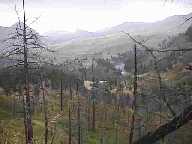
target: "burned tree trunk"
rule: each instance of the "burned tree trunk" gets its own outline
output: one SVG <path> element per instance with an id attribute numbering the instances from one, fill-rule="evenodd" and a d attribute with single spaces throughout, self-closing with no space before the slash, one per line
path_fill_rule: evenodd
<path id="1" fill-rule="evenodd" d="M 129 144 L 132 144 L 134 136 L 134 130 L 135 126 L 134 128 L 135 122 L 135 118 L 136 104 L 137 90 L 137 52 L 136 43 L 134 46 L 134 67 L 135 65 L 134 70 L 134 90 L 133 95 L 134 93 L 134 99 L 132 107 L 133 111 L 133 113 L 131 119 L 131 126 L 129 138 Z"/>
<path id="2" fill-rule="evenodd" d="M 96 86 L 94 85 L 96 84 L 94 74 L 94 59 L 92 59 L 92 80 L 93 84 L 92 89 L 92 130 L 95 131 L 95 110 L 96 112 L 95 103 L 96 99 L 95 90 Z"/>
<path id="3" fill-rule="evenodd" d="M 69 126 L 69 136 L 68 143 L 71 144 L 72 144 L 72 125 L 71 120 L 72 122 L 71 117 L 71 108 L 72 98 L 72 94 L 71 83 L 70 85 L 70 98 L 68 110 Z"/>
<path id="4" fill-rule="evenodd" d="M 60 87 L 60 110 L 63 111 L 63 82 L 61 78 Z"/>
<path id="5" fill-rule="evenodd" d="M 89 95 L 87 98 L 87 123 L 88 131 L 91 127 L 91 123 L 90 125 L 91 117 L 90 119 L 91 107 L 91 103 L 90 105 L 91 101 L 90 103 L 91 99 Z"/>
<path id="6" fill-rule="evenodd" d="M 78 126 L 78 144 L 81 144 L 81 122 L 80 119 L 81 121 L 81 116 L 80 103 L 80 96 L 78 92 L 79 92 L 79 86 L 77 81 L 77 91 L 76 89 L 78 100 L 78 107 L 77 112 Z"/>
<path id="7" fill-rule="evenodd" d="M 72 137 L 71 124 L 71 106 L 69 104 L 69 110 L 68 114 L 69 120 L 69 141 L 68 139 L 69 144 L 73 143 L 72 142 Z"/>
<path id="8" fill-rule="evenodd" d="M 41 86 L 43 99 L 43 103 L 44 107 L 43 105 L 44 111 L 44 128 L 45 126 L 44 135 L 44 143 L 47 144 L 48 144 L 48 112 L 47 108 L 48 110 L 46 97 L 47 95 L 46 94 L 47 92 L 46 91 L 45 84 L 40 76 L 41 83 Z"/>
<path id="9" fill-rule="evenodd" d="M 29 88 L 29 78 L 28 57 L 27 39 L 26 36 L 26 24 L 25 7 L 25 1 L 23 0 L 23 12 L 24 10 L 23 17 L 23 22 L 24 20 L 23 27 L 23 42 L 24 58 L 24 70 L 25 86 L 25 94 L 26 98 L 24 104 L 25 109 L 24 107 L 25 126 L 26 136 L 27 137 L 26 140 L 26 144 L 32 144 L 33 142 L 33 134 L 32 119 L 31 108 L 31 104 Z"/>
<path id="10" fill-rule="evenodd" d="M 186 124 L 191 120 L 192 120 L 192 105 L 188 106 L 190 107 L 185 108 L 183 112 L 179 115 L 169 122 L 159 127 L 156 131 L 152 133 L 148 133 L 148 134 L 144 136 L 140 139 L 134 142 L 133 144 L 152 144 L 164 137 L 170 133 L 175 131 L 181 127 Z"/>
<path id="11" fill-rule="evenodd" d="M 92 109 L 92 130 L 95 131 L 95 100 L 93 100 Z"/>

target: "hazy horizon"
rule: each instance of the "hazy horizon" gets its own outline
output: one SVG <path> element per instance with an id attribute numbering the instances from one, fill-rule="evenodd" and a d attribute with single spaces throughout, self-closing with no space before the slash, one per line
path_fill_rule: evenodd
<path id="1" fill-rule="evenodd" d="M 35 17 L 41 17 L 38 21 L 30 26 L 40 33 L 43 33 L 53 31 L 62 31 L 73 32 L 80 29 L 92 32 L 100 30 L 114 26 L 120 24 L 124 22 L 154 22 L 162 20 L 170 16 L 177 15 L 185 15 L 192 12 L 192 6 L 190 2 L 185 0 L 181 2 L 178 1 L 172 2 L 161 0 L 156 0 L 155 2 L 151 0 L 118 0 L 120 1 L 112 0 L 92 0 L 90 3 L 90 0 L 73 0 L 69 1 L 55 0 L 54 2 L 50 0 L 38 0 L 30 1 L 28 0 L 26 9 L 28 20 L 29 18 L 28 24 L 33 21 Z M 2 11 L 0 15 L 3 20 L 0 23 L 1 26 L 10 26 L 17 22 L 17 17 L 14 9 L 15 3 L 20 14 L 23 14 L 19 6 L 21 5 L 21 0 L 0 0 L 0 8 Z"/>

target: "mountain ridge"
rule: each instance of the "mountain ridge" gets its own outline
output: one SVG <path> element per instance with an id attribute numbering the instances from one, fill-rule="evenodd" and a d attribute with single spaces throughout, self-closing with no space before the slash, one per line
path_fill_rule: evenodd
<path id="1" fill-rule="evenodd" d="M 102 36 L 108 35 L 109 34 L 118 33 L 122 31 L 128 32 L 133 34 L 136 35 L 150 35 L 160 33 L 165 33 L 169 35 L 173 35 L 184 32 L 186 31 L 190 24 L 191 23 L 187 22 L 185 24 L 185 20 L 190 17 L 192 17 L 192 13 L 190 13 L 186 15 L 175 15 L 171 16 L 159 21 L 153 22 L 124 22 L 118 25 L 112 27 L 97 31 L 93 32 L 88 31 L 84 30 L 78 30 L 74 32 L 69 32 L 63 31 L 65 32 L 59 31 L 54 31 L 51 33 L 48 32 L 43 34 L 44 35 L 45 35 L 50 43 L 49 44 L 63 43 L 69 41 L 78 41 L 83 39 L 92 38 L 96 38 Z"/>
<path id="2" fill-rule="evenodd" d="M 126 35 L 121 32 L 123 31 L 129 33 L 139 40 L 143 40 L 150 39 L 145 43 L 149 46 L 154 47 L 158 47 L 159 43 L 165 39 L 169 39 L 169 38 L 177 35 L 180 33 L 184 33 L 191 24 L 190 21 L 185 22 L 187 18 L 192 17 L 192 12 L 187 15 L 176 15 L 169 17 L 157 22 L 152 23 L 138 22 L 125 22 L 121 24 L 102 31 L 91 32 L 84 30 L 77 30 L 76 32 L 72 33 L 64 31 L 60 31 L 47 33 L 43 38 L 46 42 L 50 48 L 56 50 L 56 54 L 58 59 L 62 61 L 65 57 L 70 58 L 89 55 L 96 57 L 96 56 L 101 57 L 108 57 L 122 53 L 127 51 L 133 44 L 133 43 Z M 0 27 L 0 40 L 2 40 L 9 32 L 13 30 L 13 26 L 9 27 Z"/>

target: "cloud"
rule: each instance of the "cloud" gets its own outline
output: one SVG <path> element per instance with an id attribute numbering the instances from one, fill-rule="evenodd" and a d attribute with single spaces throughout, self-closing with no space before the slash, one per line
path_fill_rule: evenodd
<path id="1" fill-rule="evenodd" d="M 137 2 L 145 2 L 149 3 L 151 1 L 155 1 L 153 0 L 25 0 L 26 4 L 32 6 L 32 7 L 35 6 L 41 7 L 39 6 L 58 7 L 62 7 L 66 8 L 66 7 L 83 8 L 107 8 L 105 7 L 112 8 L 119 8 L 128 3 Z M 22 0 L 0 0 L 0 4 L 9 4 L 22 3 Z M 157 1 L 162 1 L 160 0 L 154 0 Z"/>
<path id="2" fill-rule="evenodd" d="M 170 2 L 172 0 L 166 0 L 168 1 L 164 6 L 164 0 L 26 0 L 27 12 L 27 16 L 30 21 L 35 17 L 41 16 L 39 21 L 32 26 L 40 32 L 43 32 L 51 30 L 62 30 L 73 31 L 76 29 L 83 29 L 91 31 L 102 29 L 106 27 L 110 27 L 127 21 L 134 22 L 139 21 L 146 22 L 157 21 L 172 15 L 186 14 L 192 11 L 192 7 L 185 7 L 184 5 L 176 3 L 177 0 L 174 3 Z M 0 21 L 0 25 L 5 26 L 9 26 L 13 24 L 18 19 L 15 17 L 14 6 L 16 2 L 19 9 L 21 5 L 23 0 L 0 0 L 0 8 L 1 10 L 0 17 L 4 20 Z M 185 2 L 184 0 L 181 1 Z"/>
<path id="3" fill-rule="evenodd" d="M 147 3 L 155 2 L 158 3 L 165 3 L 163 2 L 170 3 L 177 3 L 181 4 L 190 5 L 192 2 L 189 2 L 192 0 L 25 0 L 26 4 L 31 6 L 32 7 L 53 7 L 58 8 L 56 7 L 70 8 L 68 7 L 87 9 L 106 9 L 104 8 L 111 9 L 115 9 L 123 7 L 125 5 L 132 3 L 142 2 Z M 17 4 L 22 3 L 22 0 L 0 0 L 0 4 L 9 4 L 9 5 L 17 3 Z"/>
<path id="4" fill-rule="evenodd" d="M 122 7 L 126 2 L 131 0 L 25 0 L 26 6 L 36 8 L 46 8 L 44 7 L 51 8 L 69 8 L 86 9 L 118 9 Z M 0 4 L 3 4 L 11 6 L 15 4 L 20 5 L 22 4 L 22 0 L 0 0 Z"/>

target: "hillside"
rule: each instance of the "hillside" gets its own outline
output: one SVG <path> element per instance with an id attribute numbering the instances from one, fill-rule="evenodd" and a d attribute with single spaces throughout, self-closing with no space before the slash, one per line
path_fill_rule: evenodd
<path id="1" fill-rule="evenodd" d="M 89 57 L 108 58 L 112 56 L 116 56 L 117 54 L 126 52 L 132 47 L 133 43 L 122 31 L 131 33 L 133 35 L 139 40 L 143 41 L 147 41 L 146 44 L 151 47 L 158 48 L 158 46 L 164 39 L 168 40 L 172 37 L 180 33 L 184 33 L 190 25 L 190 21 L 185 23 L 185 19 L 191 17 L 191 13 L 187 15 L 180 15 L 169 17 L 161 21 L 156 22 L 152 23 L 134 22 L 126 22 L 116 26 L 96 32 L 90 32 L 83 30 L 77 30 L 76 32 L 72 33 L 67 32 L 63 31 L 52 32 L 48 32 L 44 34 L 43 33 L 44 37 L 42 37 L 43 41 L 48 44 L 51 49 L 56 50 L 55 56 L 57 57 L 57 62 L 61 62 L 67 58 L 82 57 L 87 56 Z M 6 43 L 2 42 L 7 39 L 10 34 L 14 33 L 16 28 L 16 23 L 10 27 L 0 27 L 0 48 L 4 48 L 8 46 L 11 42 Z"/>
<path id="2" fill-rule="evenodd" d="M 152 35 L 157 33 L 160 34 L 171 34 L 169 35 L 181 33 L 185 31 L 186 31 L 190 24 L 190 22 L 189 21 L 184 24 L 185 20 L 191 17 L 192 15 L 192 13 L 191 13 L 187 15 L 177 15 L 169 17 L 163 20 L 151 23 L 137 22 L 131 22 L 133 23 L 127 22 L 123 23 L 117 26 L 111 28 L 105 31 L 108 33 L 124 31 L 126 31 L 133 34 L 138 35 Z"/>
<path id="3" fill-rule="evenodd" d="M 133 44 L 131 40 L 127 36 L 127 35 L 121 32 L 128 32 L 136 38 L 141 41 L 146 41 L 147 46 L 155 48 L 159 48 L 159 44 L 164 40 L 168 40 L 180 33 L 184 33 L 190 25 L 190 21 L 184 23 L 186 18 L 190 17 L 192 14 L 184 15 L 168 17 L 164 20 L 153 23 L 130 23 L 126 22 L 120 25 L 101 31 L 94 33 L 88 32 L 84 33 L 77 38 L 69 39 L 68 41 L 64 41 L 56 44 L 53 43 L 49 45 L 52 49 L 56 50 L 58 61 L 63 60 L 67 58 L 74 57 L 79 57 L 83 56 L 94 57 L 105 58 L 117 55 L 117 54 L 126 52 L 131 48 Z M 74 33 L 75 36 L 79 34 Z M 48 38 L 49 40 L 49 35 Z"/>

